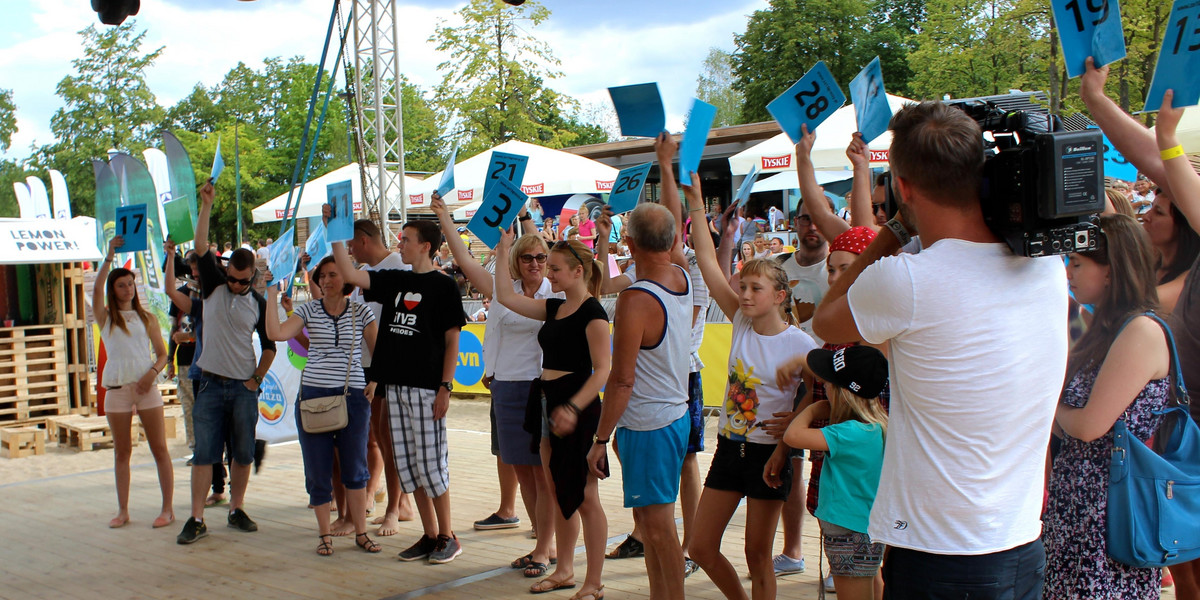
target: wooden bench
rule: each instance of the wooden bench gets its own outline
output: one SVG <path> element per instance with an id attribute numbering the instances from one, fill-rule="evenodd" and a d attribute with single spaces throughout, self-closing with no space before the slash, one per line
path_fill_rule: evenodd
<path id="1" fill-rule="evenodd" d="M 0 430 L 0 448 L 6 450 L 8 458 L 20 458 L 33 455 L 41 455 L 45 453 L 45 434 L 43 430 L 37 427 L 8 427 Z"/>
<path id="2" fill-rule="evenodd" d="M 84 451 L 90 451 L 100 444 L 111 444 L 113 440 L 112 433 L 105 417 L 84 417 L 75 419 L 56 421 L 58 444 Z M 140 436 L 140 428 L 136 422 L 131 424 L 131 438 L 133 447 L 138 444 Z"/>
<path id="3" fill-rule="evenodd" d="M 44 422 L 46 435 L 49 442 L 57 442 L 59 430 L 58 423 L 62 422 L 79 420 L 87 418 L 85 415 L 77 414 L 66 414 L 46 417 Z"/>

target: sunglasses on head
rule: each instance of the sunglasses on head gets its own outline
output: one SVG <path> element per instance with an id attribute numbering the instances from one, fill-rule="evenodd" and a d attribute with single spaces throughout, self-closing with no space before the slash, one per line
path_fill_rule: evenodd
<path id="1" fill-rule="evenodd" d="M 523 254 L 519 256 L 519 260 L 524 264 L 530 264 L 535 261 L 540 264 L 546 263 L 548 255 L 544 253 L 539 253 L 537 254 Z"/>
<path id="2" fill-rule="evenodd" d="M 558 242 L 554 245 L 554 249 L 559 249 L 564 248 L 570 251 L 571 254 L 576 258 L 578 262 L 582 265 L 584 262 L 577 252 L 573 248 L 569 242 L 564 240 Z"/>
<path id="3" fill-rule="evenodd" d="M 228 283 L 235 283 L 240 284 L 244 286 L 248 286 L 253 282 L 253 278 L 247 278 L 245 279 L 237 278 L 231 275 L 227 275 L 226 279 Z"/>

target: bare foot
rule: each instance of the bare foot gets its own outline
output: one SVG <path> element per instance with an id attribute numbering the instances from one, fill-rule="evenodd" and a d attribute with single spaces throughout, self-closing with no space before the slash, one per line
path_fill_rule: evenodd
<path id="1" fill-rule="evenodd" d="M 374 522 L 381 525 L 377 532 L 378 536 L 388 536 L 395 535 L 399 530 L 399 518 L 394 514 L 389 512 Z"/>
<path id="2" fill-rule="evenodd" d="M 175 518 L 173 512 L 169 510 L 162 512 L 152 523 L 152 528 L 159 528 L 167 526 L 174 522 Z"/>
<path id="3" fill-rule="evenodd" d="M 339 517 L 339 518 L 334 521 L 330 524 L 331 534 L 335 536 L 346 536 L 354 532 L 354 527 L 353 523 Z"/>
<path id="4" fill-rule="evenodd" d="M 205 507 L 209 507 L 224 504 L 227 500 L 226 494 L 221 493 L 214 493 L 208 497 L 205 501 Z"/>
<path id="5" fill-rule="evenodd" d="M 398 515 L 398 521 L 411 521 L 415 519 L 417 515 L 410 500 L 408 495 L 403 495 L 399 504 Z"/>
<path id="6" fill-rule="evenodd" d="M 125 526 L 129 521 L 129 517 L 127 512 L 121 511 L 117 516 L 110 520 L 109 525 L 110 528 L 119 528 Z"/>

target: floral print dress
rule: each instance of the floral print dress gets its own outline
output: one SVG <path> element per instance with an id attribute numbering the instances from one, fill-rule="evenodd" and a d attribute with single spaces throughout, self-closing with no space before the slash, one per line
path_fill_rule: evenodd
<path id="1" fill-rule="evenodd" d="M 1157 599 L 1160 595 L 1161 570 L 1156 568 L 1136 568 L 1112 561 L 1106 554 L 1106 520 L 1108 476 L 1114 435 L 1111 430 L 1096 441 L 1085 442 L 1064 434 L 1060 451 L 1054 460 L 1049 487 L 1049 499 L 1044 517 L 1044 540 L 1047 558 L 1044 593 L 1046 599 L 1130 600 Z M 1132 435 L 1144 441 L 1157 430 L 1162 417 L 1152 413 L 1165 407 L 1169 397 L 1169 378 L 1151 380 L 1121 416 Z M 1099 368 L 1082 369 L 1071 378 L 1062 395 L 1062 402 L 1072 407 L 1083 407 L 1089 399 Z"/>

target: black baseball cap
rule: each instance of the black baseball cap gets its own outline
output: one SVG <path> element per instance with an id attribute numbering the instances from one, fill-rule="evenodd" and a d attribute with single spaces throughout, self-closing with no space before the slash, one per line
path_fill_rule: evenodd
<path id="1" fill-rule="evenodd" d="M 869 346 L 859 345 L 836 350 L 814 349 L 807 356 L 807 363 L 810 370 L 819 378 L 867 399 L 878 398 L 888 379 L 888 363 L 886 357 L 878 350 Z"/>

